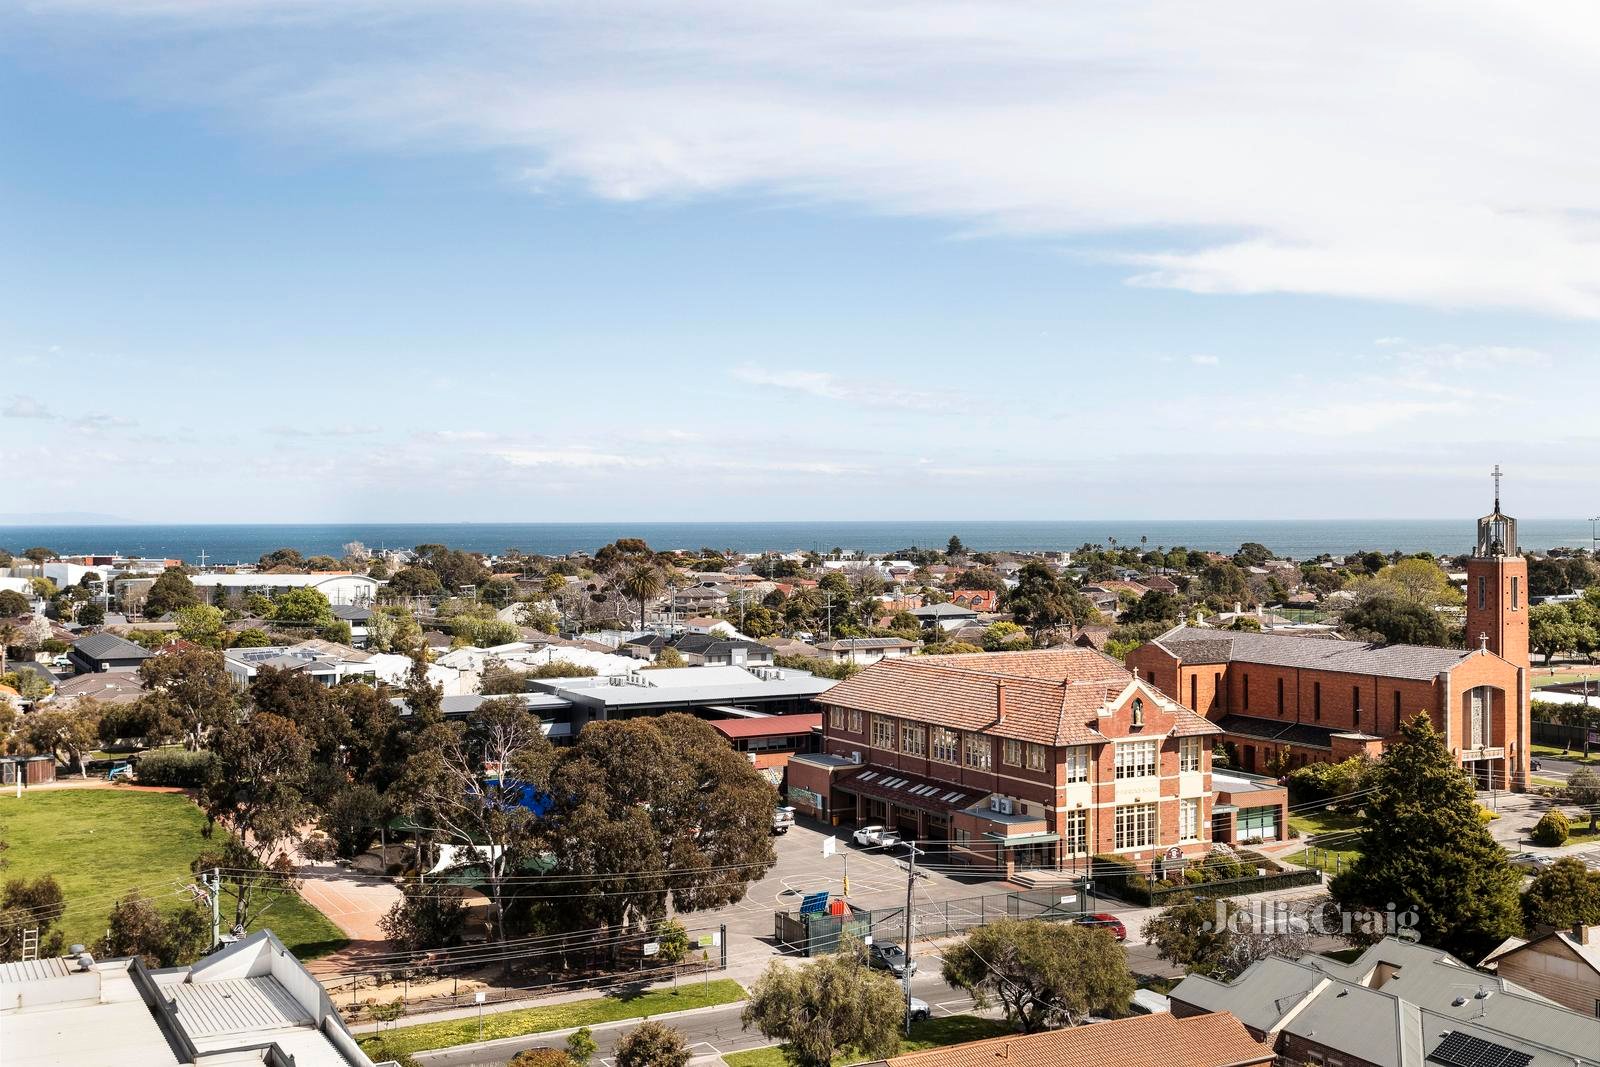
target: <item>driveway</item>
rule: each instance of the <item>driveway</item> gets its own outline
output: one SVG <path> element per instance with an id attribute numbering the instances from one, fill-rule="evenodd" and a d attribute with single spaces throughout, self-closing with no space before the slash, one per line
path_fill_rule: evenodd
<path id="1" fill-rule="evenodd" d="M 333 864 L 306 864 L 297 869 L 301 880 L 300 895 L 325 915 L 352 940 L 366 942 L 383 940 L 385 936 L 378 922 L 402 896 L 399 888 L 392 882 L 367 875 L 359 875 Z"/>

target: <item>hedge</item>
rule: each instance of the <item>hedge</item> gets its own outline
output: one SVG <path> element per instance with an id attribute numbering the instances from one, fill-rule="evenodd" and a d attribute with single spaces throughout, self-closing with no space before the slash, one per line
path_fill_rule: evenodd
<path id="1" fill-rule="evenodd" d="M 1096 855 L 1093 859 L 1094 883 L 1096 891 L 1119 897 L 1127 902 L 1147 906 L 1151 903 L 1151 894 L 1147 875 L 1129 860 L 1113 855 Z"/>
<path id="2" fill-rule="evenodd" d="M 211 753 L 202 751 L 193 752 L 180 749 L 159 749 L 142 754 L 137 760 L 136 773 L 138 782 L 143 785 L 198 787 L 204 785 L 209 774 L 213 758 Z"/>
<path id="3" fill-rule="evenodd" d="M 1565 844 L 1568 838 L 1570 829 L 1568 821 L 1560 810 L 1552 809 L 1544 814 L 1531 830 L 1530 839 L 1536 845 L 1543 847 L 1555 847 Z"/>

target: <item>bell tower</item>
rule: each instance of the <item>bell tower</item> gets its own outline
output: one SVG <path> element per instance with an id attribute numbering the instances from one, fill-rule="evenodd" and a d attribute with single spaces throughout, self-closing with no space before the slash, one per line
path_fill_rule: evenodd
<path id="1" fill-rule="evenodd" d="M 1478 519 L 1474 553 L 1467 564 L 1466 644 L 1469 649 L 1482 646 L 1526 671 L 1531 668 L 1527 596 L 1528 565 L 1517 544 L 1517 520 L 1502 514 L 1500 500 L 1501 471 L 1497 464 L 1492 473 L 1495 486 L 1493 513 Z"/>

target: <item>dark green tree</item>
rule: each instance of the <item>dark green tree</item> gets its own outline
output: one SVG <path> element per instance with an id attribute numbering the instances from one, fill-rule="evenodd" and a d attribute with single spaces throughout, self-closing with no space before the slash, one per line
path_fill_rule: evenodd
<path id="1" fill-rule="evenodd" d="M 846 1047 L 860 1058 L 883 1058 L 897 1051 L 906 1006 L 898 983 L 885 972 L 870 970 L 862 957 L 859 944 L 850 944 L 840 951 L 799 967 L 784 961 L 772 961 L 752 987 L 740 1020 L 745 1028 L 756 1028 L 769 1039 L 784 1042 L 789 1061 L 803 1067 L 828 1067 Z"/>
<path id="2" fill-rule="evenodd" d="M 616 1047 L 614 1062 L 617 1067 L 686 1067 L 691 1057 L 681 1032 L 660 1022 L 647 1021 L 634 1028 Z"/>
<path id="3" fill-rule="evenodd" d="M 1600 925 L 1600 872 L 1590 871 L 1582 861 L 1573 857 L 1563 857 L 1537 874 L 1522 895 L 1522 913 L 1527 930 L 1532 933 L 1546 927 L 1561 930 L 1571 930 L 1575 925 Z"/>
<path id="4" fill-rule="evenodd" d="M 1342 613 L 1341 619 L 1345 626 L 1359 634 L 1373 634 L 1390 644 L 1411 644 L 1441 647 L 1448 645 L 1450 640 L 1449 628 L 1444 617 L 1431 606 L 1393 594 L 1377 594 L 1359 601 Z"/>
<path id="5" fill-rule="evenodd" d="M 947 983 L 967 990 L 980 1008 L 998 1001 L 1008 1022 L 1027 1033 L 1063 1024 L 1076 1025 L 1092 1014 L 1123 1015 L 1136 986 L 1123 953 L 1108 931 L 1071 924 L 1005 919 L 977 929 L 946 952 L 941 973 Z"/>
<path id="6" fill-rule="evenodd" d="M 10 589 L 0 591 L 0 617 L 15 617 L 27 614 L 30 610 L 29 599 L 20 593 Z"/>
<path id="7" fill-rule="evenodd" d="M 107 929 L 100 951 L 109 958 L 139 956 L 150 968 L 170 967 L 193 962 L 209 941 L 209 915 L 193 904 L 181 907 L 175 911 L 163 913 L 147 895 L 135 890 L 115 902 L 108 918 Z"/>
<path id="8" fill-rule="evenodd" d="M 1420 713 L 1403 725 L 1400 739 L 1373 770 L 1365 831 L 1357 841 L 1358 859 L 1330 883 L 1331 897 L 1346 911 L 1363 910 L 1378 916 L 1391 907 L 1416 912 L 1417 930 L 1424 942 L 1475 962 L 1505 938 L 1521 931 L 1521 908 L 1517 893 L 1519 878 L 1503 850 L 1482 823 L 1473 788 L 1427 716 Z M 1385 931 L 1368 926 L 1364 936 L 1374 940 Z"/>
<path id="9" fill-rule="evenodd" d="M 200 598 L 186 572 L 180 567 L 172 567 L 165 570 L 153 583 L 145 599 L 143 610 L 147 617 L 156 618 L 198 603 Z"/>
<path id="10" fill-rule="evenodd" d="M 1005 605 L 1013 614 L 1015 622 L 1027 628 L 1037 644 L 1045 631 L 1065 625 L 1071 634 L 1095 618 L 1097 613 L 1091 603 L 1076 588 L 1053 573 L 1045 564 L 1036 561 L 1025 564 L 1018 576 L 1018 585 L 1006 595 Z"/>

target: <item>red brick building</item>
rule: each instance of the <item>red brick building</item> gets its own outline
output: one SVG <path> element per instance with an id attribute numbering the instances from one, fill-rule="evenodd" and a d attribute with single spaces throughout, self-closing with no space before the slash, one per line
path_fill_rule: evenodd
<path id="1" fill-rule="evenodd" d="M 1479 520 L 1475 551 L 1467 566 L 1467 649 L 1393 645 L 1179 626 L 1127 655 L 1127 666 L 1141 678 L 1217 724 L 1246 772 L 1341 759 L 1358 754 L 1379 755 L 1399 730 L 1402 719 L 1426 711 L 1454 754 L 1482 788 L 1524 788 L 1528 773 L 1530 670 L 1526 592 L 1527 563 L 1517 550 L 1516 521 L 1501 514 L 1497 496 L 1494 513 Z"/>
<path id="2" fill-rule="evenodd" d="M 1103 655 L 1083 648 L 1040 651 L 923 657 L 878 662 L 817 698 L 825 705 L 822 752 L 790 759 L 788 799 L 797 809 L 832 822 L 882 823 L 918 840 L 945 844 L 952 859 L 1010 874 L 1019 869 L 1086 869 L 1094 854 L 1116 854 L 1145 866 L 1163 854 L 1197 855 L 1210 849 L 1212 812 L 1211 747 L 1220 730 Z"/>

